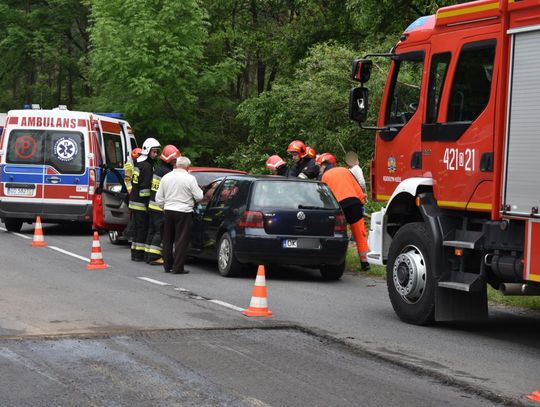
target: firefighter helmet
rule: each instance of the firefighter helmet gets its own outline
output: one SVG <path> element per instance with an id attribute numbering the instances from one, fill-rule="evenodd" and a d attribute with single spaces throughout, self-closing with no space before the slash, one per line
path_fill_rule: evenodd
<path id="1" fill-rule="evenodd" d="M 163 150 L 159 158 L 164 162 L 170 164 L 174 161 L 176 160 L 176 158 L 180 157 L 181 153 L 179 149 L 173 145 L 166 145 L 163 149 Z"/>
<path id="2" fill-rule="evenodd" d="M 322 153 L 317 157 L 316 164 L 320 166 L 321 164 L 328 163 L 334 165 L 338 164 L 337 163 L 335 156 L 329 153 Z"/>
<path id="3" fill-rule="evenodd" d="M 289 145 L 287 149 L 288 154 L 289 153 L 297 153 L 302 159 L 306 154 L 306 147 L 304 143 L 302 141 L 298 140 L 293 140 Z"/>
<path id="4" fill-rule="evenodd" d="M 137 147 L 138 148 L 134 148 L 131 153 L 131 157 L 134 161 L 135 160 L 141 155 L 142 151 L 142 149 Z"/>
<path id="5" fill-rule="evenodd" d="M 280 167 L 286 164 L 284 160 L 278 155 L 272 155 L 267 159 L 266 164 L 266 168 L 269 170 L 276 170 Z"/>
<path id="6" fill-rule="evenodd" d="M 316 152 L 313 148 L 308 146 L 307 148 L 306 146 L 306 152 L 307 156 L 308 156 L 313 159 L 314 158 L 316 157 Z"/>
<path id="7" fill-rule="evenodd" d="M 149 154 L 151 149 L 154 148 L 160 148 L 160 143 L 154 138 L 147 138 L 144 142 L 142 148 L 142 155 L 147 155 Z"/>

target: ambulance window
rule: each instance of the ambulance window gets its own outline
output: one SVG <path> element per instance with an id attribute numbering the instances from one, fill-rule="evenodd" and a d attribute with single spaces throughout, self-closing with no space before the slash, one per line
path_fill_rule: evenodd
<path id="1" fill-rule="evenodd" d="M 417 109 L 419 100 L 423 68 L 424 56 L 424 52 L 415 52 L 409 54 L 401 55 L 394 59 L 394 68 L 392 81 L 389 96 L 387 103 L 386 122 L 387 125 L 403 125 L 407 123 L 415 113 Z"/>
<path id="2" fill-rule="evenodd" d="M 496 41 L 494 40 L 480 42 L 467 44 L 462 48 L 457 65 L 452 86 L 448 109 L 447 120 L 449 122 L 474 121 L 485 108 L 489 100 L 492 80 L 493 67 Z"/>
<path id="3" fill-rule="evenodd" d="M 121 139 L 117 134 L 103 133 L 103 137 L 105 145 L 105 152 L 108 166 L 116 168 L 121 168 L 124 162 L 123 157 Z"/>
<path id="4" fill-rule="evenodd" d="M 10 133 L 8 141 L 6 157 L 6 162 L 16 164 L 43 164 L 44 159 L 43 152 L 43 140 L 45 135 L 45 131 L 31 130 L 15 130 Z"/>
<path id="5" fill-rule="evenodd" d="M 446 77 L 451 56 L 451 54 L 447 52 L 433 55 L 431 62 L 430 75 L 429 81 L 427 113 L 426 118 L 426 123 L 436 123 L 441 100 L 441 96 Z"/>
<path id="6" fill-rule="evenodd" d="M 46 149 L 45 164 L 51 166 L 61 173 L 83 174 L 85 170 L 85 147 L 83 134 L 76 132 L 56 131 L 47 132 L 45 141 Z"/>

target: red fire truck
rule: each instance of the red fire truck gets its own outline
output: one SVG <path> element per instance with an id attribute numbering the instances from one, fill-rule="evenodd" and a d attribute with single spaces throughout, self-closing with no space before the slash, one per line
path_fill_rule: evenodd
<path id="1" fill-rule="evenodd" d="M 373 58 L 389 58 L 391 62 L 376 126 L 360 126 L 376 131 L 375 154 L 371 164 L 372 199 L 387 203 L 382 210 L 372 215 L 369 239 L 371 264 L 386 264 L 389 296 L 395 312 L 403 321 L 422 325 L 437 321 L 480 319 L 487 317 L 487 283 L 507 295 L 540 295 L 540 182 L 537 178 L 540 152 L 540 4 L 537 0 L 481 0 L 438 9 L 435 15 L 420 18 L 407 28 L 394 48 L 388 54 L 371 54 L 353 62 L 351 77 L 361 85 L 352 89 L 349 98 L 349 116 L 360 124 L 367 119 L 369 91 L 363 84 L 369 80 Z"/>

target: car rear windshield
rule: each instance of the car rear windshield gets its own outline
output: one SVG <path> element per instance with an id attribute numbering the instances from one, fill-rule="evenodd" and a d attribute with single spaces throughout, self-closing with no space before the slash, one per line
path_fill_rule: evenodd
<path id="1" fill-rule="evenodd" d="M 290 180 L 277 181 L 271 180 L 259 180 L 255 182 L 251 200 L 250 209 L 274 208 L 279 209 L 338 209 L 339 205 L 329 189 L 325 184 L 321 183 Z"/>
<path id="2" fill-rule="evenodd" d="M 85 169 L 84 162 L 85 151 L 84 144 L 84 138 L 82 134 L 77 132 L 30 130 L 14 130 L 9 135 L 9 139 L 7 147 L 6 162 L 13 164 L 49 165 L 56 169 L 59 173 L 72 173 L 76 174 L 83 173 Z"/>

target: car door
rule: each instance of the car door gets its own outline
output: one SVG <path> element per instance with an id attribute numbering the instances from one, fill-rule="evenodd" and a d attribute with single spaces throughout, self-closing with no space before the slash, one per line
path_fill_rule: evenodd
<path id="1" fill-rule="evenodd" d="M 190 245 L 190 249 L 193 254 L 201 254 L 203 251 L 205 239 L 204 240 L 205 230 L 205 223 L 203 220 L 206 215 L 206 210 L 215 193 L 222 181 L 222 178 L 207 185 L 203 190 L 203 199 L 195 205 L 192 229 L 192 235 Z"/>

